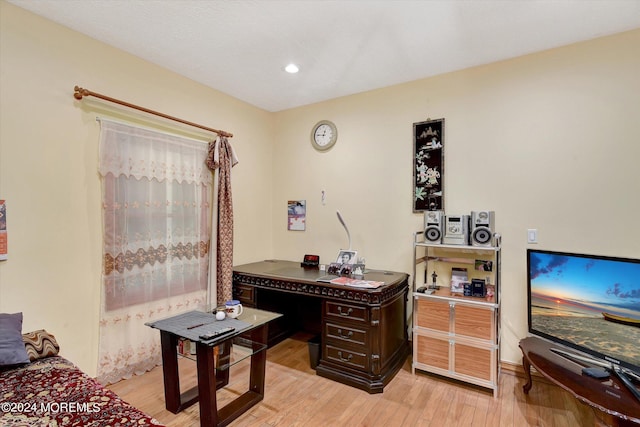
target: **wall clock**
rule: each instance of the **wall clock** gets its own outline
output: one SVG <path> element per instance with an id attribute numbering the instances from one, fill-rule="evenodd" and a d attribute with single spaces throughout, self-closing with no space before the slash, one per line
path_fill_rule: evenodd
<path id="1" fill-rule="evenodd" d="M 325 151 L 331 148 L 336 143 L 338 134 L 337 128 L 333 122 L 326 120 L 321 120 L 313 126 L 311 133 L 311 141 L 314 148 L 320 151 Z"/>

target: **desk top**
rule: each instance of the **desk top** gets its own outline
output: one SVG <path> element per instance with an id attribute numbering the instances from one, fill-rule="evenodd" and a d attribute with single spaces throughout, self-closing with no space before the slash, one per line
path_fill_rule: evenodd
<path id="1" fill-rule="evenodd" d="M 356 301 L 365 303 L 378 304 L 393 297 L 399 293 L 408 292 L 408 274 L 404 273 L 369 269 L 365 271 L 364 280 L 384 282 L 384 285 L 376 288 L 362 288 L 324 282 L 319 282 L 317 279 L 328 274 L 323 271 L 301 267 L 299 262 L 279 260 L 267 260 L 233 267 L 233 281 L 265 288 L 269 288 L 277 290 L 322 297 Z"/>
<path id="2" fill-rule="evenodd" d="M 275 278 L 284 278 L 313 283 L 323 283 L 316 280 L 321 277 L 327 275 L 327 272 L 317 269 L 301 267 L 299 262 L 280 260 L 266 260 L 263 261 L 236 266 L 233 269 L 235 273 L 243 273 Z M 387 285 L 392 285 L 408 277 L 407 273 L 394 272 L 383 270 L 366 269 L 365 272 L 364 280 L 384 282 Z"/>

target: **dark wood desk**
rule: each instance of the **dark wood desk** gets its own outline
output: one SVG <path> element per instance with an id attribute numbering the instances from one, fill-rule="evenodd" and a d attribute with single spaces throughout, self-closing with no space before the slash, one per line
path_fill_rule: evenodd
<path id="1" fill-rule="evenodd" d="M 160 329 L 166 409 L 175 414 L 198 402 L 200 407 L 200 423 L 201 427 L 226 426 L 254 405 L 262 400 L 264 396 L 266 358 L 266 347 L 269 323 L 281 315 L 249 308 L 245 310 L 238 319 L 252 325 L 249 329 L 229 334 L 212 345 L 196 341 L 196 358 L 198 382 L 197 386 L 183 393 L 180 392 L 177 346 L 180 336 L 165 330 Z M 221 369 L 221 365 L 228 359 L 232 341 L 237 339 L 240 335 L 252 348 L 250 371 L 249 390 L 222 408 L 217 408 L 216 390 L 229 383 L 229 368 Z M 221 350 L 217 356 L 215 349 Z"/>
<path id="2" fill-rule="evenodd" d="M 606 380 L 599 380 L 582 374 L 582 366 L 563 357 L 551 351 L 551 347 L 560 348 L 570 352 L 573 350 L 537 337 L 529 337 L 520 341 L 519 345 L 523 353 L 523 366 L 528 381 L 522 388 L 527 395 L 532 386 L 532 379 L 530 369 L 532 365 L 541 374 L 555 384 L 569 392 L 577 399 L 593 408 L 596 415 L 596 425 L 623 426 L 632 425 L 633 423 L 640 424 L 640 403 L 622 383 L 613 376 Z"/>
<path id="3" fill-rule="evenodd" d="M 408 275 L 404 273 L 373 271 L 365 273 L 365 279 L 385 282 L 384 286 L 374 289 L 364 289 L 318 282 L 317 278 L 327 273 L 314 269 L 303 269 L 298 262 L 270 260 L 233 267 L 233 295 L 246 307 L 254 307 L 283 313 L 283 317 L 269 327 L 269 346 L 299 330 L 305 330 L 321 335 L 321 357 L 316 370 L 317 374 L 371 393 L 380 393 L 402 366 L 409 353 L 407 321 Z"/>

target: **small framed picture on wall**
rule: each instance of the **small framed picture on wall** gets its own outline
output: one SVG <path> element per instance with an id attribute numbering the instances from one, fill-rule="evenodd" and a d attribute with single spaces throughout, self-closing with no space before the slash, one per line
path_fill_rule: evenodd
<path id="1" fill-rule="evenodd" d="M 289 200 L 288 203 L 288 230 L 299 231 L 304 231 L 306 227 L 306 200 Z"/>

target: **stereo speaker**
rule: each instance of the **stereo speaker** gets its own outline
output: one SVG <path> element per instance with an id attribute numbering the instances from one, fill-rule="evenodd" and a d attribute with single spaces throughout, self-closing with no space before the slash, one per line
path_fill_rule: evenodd
<path id="1" fill-rule="evenodd" d="M 470 242 L 472 246 L 493 246 L 493 238 L 495 231 L 495 215 L 494 211 L 471 211 L 470 238 Z"/>
<path id="2" fill-rule="evenodd" d="M 444 219 L 444 212 L 437 210 L 435 211 L 426 211 L 424 214 L 424 236 L 425 242 L 430 243 L 441 243 L 443 235 Z"/>

